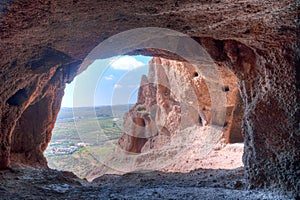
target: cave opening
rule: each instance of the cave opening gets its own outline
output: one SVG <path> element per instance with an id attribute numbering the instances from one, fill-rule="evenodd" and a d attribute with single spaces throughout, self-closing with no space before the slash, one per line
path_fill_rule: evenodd
<path id="1" fill-rule="evenodd" d="M 51 133 L 58 112 L 65 83 L 70 82 L 77 73 L 77 66 L 93 48 L 104 40 L 109 41 L 106 49 L 98 54 L 103 58 L 116 55 L 123 55 L 135 49 L 143 49 L 139 53 L 146 55 L 153 55 L 176 60 L 174 54 L 181 55 L 178 51 L 191 57 L 197 53 L 191 44 L 185 41 L 183 35 L 169 31 L 166 36 L 164 29 L 157 27 L 166 27 L 186 34 L 194 39 L 206 49 L 214 60 L 231 68 L 239 79 L 243 102 L 246 106 L 243 122 L 243 132 L 245 148 L 244 156 L 246 188 L 265 188 L 280 192 L 293 192 L 295 197 L 299 198 L 299 118 L 299 63 L 299 11 L 299 2 L 286 0 L 266 3 L 255 1 L 208 1 L 204 2 L 188 1 L 168 2 L 145 2 L 133 5 L 130 1 L 118 2 L 107 1 L 105 6 L 102 1 L 76 2 L 37 1 L 0 3 L 3 26 L 1 43 L 3 48 L 1 73 L 2 77 L 1 106 L 1 136 L 0 169 L 5 170 L 15 163 L 26 164 L 36 167 L 48 167 L 42 154 L 51 139 Z M 190 118 L 204 127 L 210 122 L 210 106 L 203 106 L 201 115 L 196 115 L 198 110 L 189 107 L 189 101 L 178 105 L 172 95 L 167 92 L 160 96 L 163 109 L 153 108 L 148 116 L 146 107 L 137 110 L 143 117 L 145 126 L 136 126 L 137 130 L 152 126 L 151 113 L 156 111 L 162 118 L 169 112 L 177 113 L 184 111 L 196 113 Z M 165 141 L 172 133 L 165 124 L 157 124 L 158 132 L 154 129 L 151 142 L 138 141 L 130 150 L 138 149 L 142 153 L 145 148 L 153 149 Z M 3 196 L 19 193 L 21 198 L 23 191 L 33 194 L 42 193 L 40 188 L 30 184 L 34 190 L 15 186 L 1 189 Z M 228 120 L 217 124 L 224 130 L 231 130 L 235 127 Z M 230 119 L 229 113 L 238 113 L 236 106 L 228 105 L 225 112 Z M 112 37 L 128 29 L 123 40 L 116 41 Z M 220 90 L 227 95 L 235 89 L 228 85 Z M 223 140 L 231 142 L 238 139 L 226 133 Z M 100 143 L 100 133 L 90 141 Z M 165 100 L 173 101 L 173 106 L 163 105 Z M 73 190 L 65 192 L 66 196 L 70 194 L 79 195 Z M 114 128 L 119 126 L 117 116 L 113 123 Z M 198 80 L 202 73 L 197 71 L 198 75 L 191 80 Z M 190 188 L 182 187 L 186 194 L 190 193 Z M 156 49 L 165 49 L 175 54 L 163 52 Z M 84 118 L 78 116 L 76 123 Z M 189 126 L 189 120 L 185 120 L 185 125 Z M 101 12 L 97 12 L 95 8 L 101 8 Z M 86 95 L 81 95 L 81 99 L 85 99 Z M 219 13 L 225 9 L 223 16 Z M 172 118 L 169 123 L 178 119 Z M 114 191 L 118 194 L 119 187 Z M 85 128 L 92 127 L 88 124 Z M 9 191 L 14 188 L 14 192 Z"/>
<path id="2" fill-rule="evenodd" d="M 96 60 L 87 68 L 87 70 L 76 76 L 74 80 L 66 86 L 64 95 L 61 106 L 52 134 L 51 140 L 44 154 L 48 162 L 48 166 L 54 169 L 72 171 L 81 178 L 85 178 L 99 162 L 89 151 L 96 149 L 98 152 L 106 148 L 101 149 L 104 143 L 113 142 L 121 136 L 123 123 L 123 116 L 137 101 L 140 78 L 143 74 L 147 74 L 149 60 L 153 57 L 145 56 L 120 56 Z M 93 95 L 87 95 L 87 90 L 93 91 Z M 141 123 L 146 123 L 142 120 Z"/>
<path id="3" fill-rule="evenodd" d="M 107 173 L 122 173 L 121 168 L 125 168 L 124 173 L 136 170 L 143 170 L 143 166 L 158 162 L 148 158 L 152 156 L 156 158 L 164 151 L 169 153 L 168 144 L 181 140 L 189 134 L 202 132 L 211 121 L 211 108 L 210 95 L 203 77 L 200 72 L 196 71 L 187 63 L 156 57 L 132 56 L 125 56 L 114 60 L 115 64 L 113 69 L 111 59 L 94 62 L 88 69 L 92 75 L 96 74 L 93 65 L 111 65 L 96 79 L 88 76 L 89 72 L 82 73 L 84 77 L 77 87 L 74 83 L 80 79 L 81 74 L 66 88 L 65 93 L 68 94 L 70 89 L 72 95 L 64 95 L 61 109 L 57 119 L 50 144 L 44 154 L 47 159 L 50 168 L 71 171 L 82 178 L 92 179 Z M 219 143 L 214 145 L 208 157 L 204 159 L 198 158 L 197 151 L 202 150 L 195 147 L 204 141 L 196 135 L 192 140 L 199 139 L 191 149 L 186 143 L 183 153 L 177 153 L 183 149 L 178 148 L 174 159 L 166 158 L 163 165 L 157 164 L 156 169 L 173 172 L 186 172 L 200 168 L 215 169 L 231 169 L 242 167 L 243 138 L 241 134 L 241 124 L 243 116 L 244 106 L 239 93 L 238 79 L 228 67 L 219 66 L 219 68 L 224 86 L 219 90 L 226 93 L 226 118 L 222 130 L 222 138 Z M 116 166 L 115 160 L 122 163 L 126 159 L 109 155 L 112 149 L 121 155 L 127 154 L 131 156 L 140 154 L 133 165 L 140 166 L 136 169 L 131 166 Z M 191 87 L 197 98 L 197 108 L 191 108 L 180 100 L 188 97 Z M 87 82 L 95 79 L 98 85 L 92 89 L 96 92 L 93 97 L 86 96 L 84 92 L 88 87 Z M 133 62 L 129 65 L 125 66 L 120 62 Z M 122 71 L 122 73 L 112 73 L 112 71 Z M 178 134 L 182 131 L 182 135 Z"/>

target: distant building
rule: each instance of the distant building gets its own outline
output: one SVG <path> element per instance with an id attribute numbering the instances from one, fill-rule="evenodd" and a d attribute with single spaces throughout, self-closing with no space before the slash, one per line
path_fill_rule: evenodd
<path id="1" fill-rule="evenodd" d="M 77 146 L 81 147 L 85 147 L 87 145 L 84 143 L 77 143 Z"/>

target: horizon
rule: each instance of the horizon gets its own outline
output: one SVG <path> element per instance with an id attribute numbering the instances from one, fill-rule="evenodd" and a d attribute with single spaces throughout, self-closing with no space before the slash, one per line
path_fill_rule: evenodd
<path id="1" fill-rule="evenodd" d="M 87 106 L 73 107 L 61 107 L 61 109 L 66 108 L 70 109 L 77 108 L 91 108 L 106 107 L 119 106 L 123 106 L 134 105 L 137 103 L 132 103 L 128 104 L 122 104 L 108 105 L 101 105 L 91 106 Z"/>
<path id="2" fill-rule="evenodd" d="M 138 90 L 142 75 L 147 75 L 148 71 L 148 65 L 152 57 L 139 55 L 137 56 L 130 56 L 126 55 L 104 59 L 100 59 L 96 60 L 83 72 L 74 78 L 74 79 L 70 84 L 66 84 L 65 92 L 61 104 L 61 108 L 96 107 L 101 106 L 135 104 L 137 100 Z M 93 96 L 90 96 L 92 92 Z"/>

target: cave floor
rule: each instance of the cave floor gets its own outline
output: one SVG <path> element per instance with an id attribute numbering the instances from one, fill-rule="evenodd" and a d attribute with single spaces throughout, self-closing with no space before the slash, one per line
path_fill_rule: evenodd
<path id="1" fill-rule="evenodd" d="M 0 199 L 288 199 L 288 197 L 267 191 L 245 190 L 245 182 L 243 174 L 243 168 L 227 170 L 217 169 L 200 169 L 187 173 L 162 172 L 158 171 L 138 172 L 134 172 L 122 175 L 107 174 L 95 179 L 92 183 L 78 178 L 70 172 L 66 172 L 54 170 L 44 170 L 21 166 L 13 166 L 10 170 L 0 171 Z"/>

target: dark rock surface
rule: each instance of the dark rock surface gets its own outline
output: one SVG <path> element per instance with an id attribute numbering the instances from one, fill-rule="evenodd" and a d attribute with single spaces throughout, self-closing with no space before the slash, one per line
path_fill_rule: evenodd
<path id="1" fill-rule="evenodd" d="M 81 180 L 75 177 L 71 173 L 52 170 L 44 170 L 31 168 L 17 167 L 0 172 L 0 199 L 89 199 L 221 199 L 230 199 L 234 200 L 241 199 L 247 199 L 251 200 L 262 199 L 277 199 L 284 200 L 290 198 L 287 196 L 261 190 L 246 191 L 244 186 L 246 181 L 243 178 L 243 169 L 240 168 L 232 170 L 196 170 L 188 174 L 174 173 L 167 173 L 155 171 L 141 172 L 135 172 L 123 175 L 105 175 L 95 180 L 91 183 Z"/>
<path id="2" fill-rule="evenodd" d="M 47 167 L 42 153 L 50 139 L 53 126 L 59 109 L 65 83 L 71 81 L 76 74 L 78 64 L 100 42 L 113 35 L 133 28 L 150 26 L 170 28 L 190 35 L 202 45 L 219 65 L 225 65 L 232 69 L 239 80 L 245 107 L 245 113 L 242 126 L 245 140 L 244 162 L 247 188 L 266 188 L 282 191 L 288 191 L 296 195 L 300 193 L 299 170 L 300 165 L 299 134 L 300 107 L 299 84 L 299 41 L 299 2 L 290 0 L 242 1 L 223 0 L 219 1 L 131 1 L 96 1 L 92 0 L 64 1 L 60 0 L 48 1 L 18 0 L 20 1 L 6 1 L 0 4 L 0 46 L 1 50 L 0 57 L 0 121 L 0 169 L 8 168 L 11 160 L 36 166 Z M 177 59 L 173 54 L 156 49 L 145 49 L 134 53 L 139 53 Z M 40 110 L 41 105 L 44 109 Z"/>

